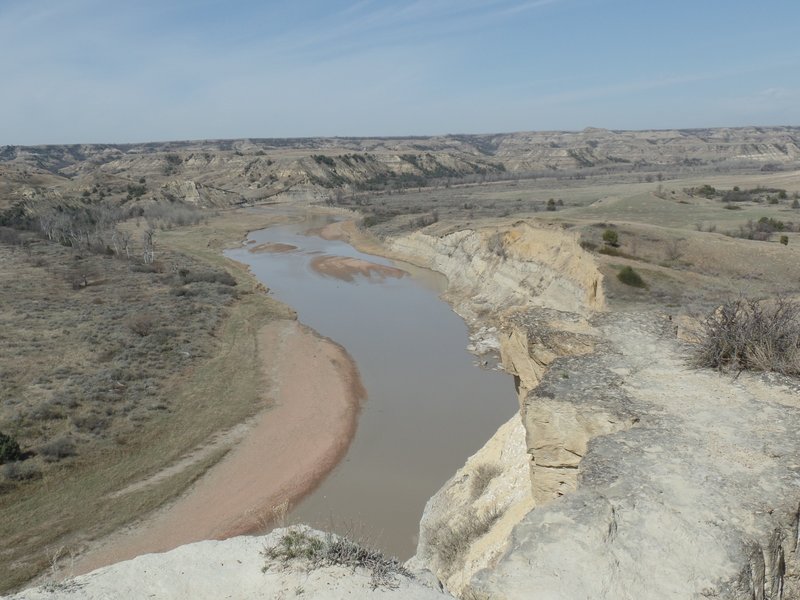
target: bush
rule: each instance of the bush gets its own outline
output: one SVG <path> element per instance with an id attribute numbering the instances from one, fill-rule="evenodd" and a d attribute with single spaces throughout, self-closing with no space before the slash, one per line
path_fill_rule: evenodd
<path id="1" fill-rule="evenodd" d="M 774 301 L 758 301 L 739 297 L 725 303 L 705 319 L 700 342 L 693 354 L 692 361 L 695 366 L 715 368 L 721 371 L 727 369 L 738 370 L 773 371 L 788 375 L 800 375 L 800 305 L 781 297 Z"/>
<path id="2" fill-rule="evenodd" d="M 707 184 L 705 184 L 693 190 L 693 192 L 701 196 L 709 199 L 713 198 L 716 194 L 716 190 L 714 187 Z"/>
<path id="3" fill-rule="evenodd" d="M 784 235 L 781 235 L 779 240 L 782 245 L 788 245 L 788 240 L 789 242 L 788 236 Z"/>
<path id="4" fill-rule="evenodd" d="M 39 454 L 48 462 L 56 462 L 62 459 L 75 455 L 75 447 L 73 441 L 66 437 L 60 437 L 45 444 L 39 448 Z"/>
<path id="5" fill-rule="evenodd" d="M 9 435 L 0 432 L 0 464 L 8 463 L 20 460 L 23 456 L 21 449 L 17 441 Z"/>
<path id="6" fill-rule="evenodd" d="M 186 270 L 181 270 L 179 274 L 183 283 L 186 284 L 195 282 L 214 283 L 218 283 L 227 286 L 237 286 L 237 281 L 228 271 L 216 271 L 210 270 L 193 272 Z"/>
<path id="7" fill-rule="evenodd" d="M 38 478 L 41 474 L 40 470 L 32 463 L 17 461 L 19 462 L 9 462 L 3 466 L 3 474 L 6 479 L 12 481 L 28 481 Z"/>
<path id="8" fill-rule="evenodd" d="M 618 279 L 623 283 L 630 286 L 641 288 L 645 288 L 646 284 L 639 274 L 635 270 L 629 266 L 626 266 L 621 269 L 617 276 Z"/>
<path id="9" fill-rule="evenodd" d="M 155 319 L 151 313 L 141 313 L 128 319 L 128 327 L 131 332 L 141 337 L 145 337 L 151 334 L 155 326 Z"/>
<path id="10" fill-rule="evenodd" d="M 610 229 L 606 229 L 604 232 L 602 237 L 603 241 L 610 245 L 615 247 L 619 245 L 618 241 L 619 237 L 617 231 Z"/>

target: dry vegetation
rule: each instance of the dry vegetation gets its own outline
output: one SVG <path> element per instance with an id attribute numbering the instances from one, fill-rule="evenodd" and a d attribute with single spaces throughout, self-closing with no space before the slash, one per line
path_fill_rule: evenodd
<path id="1" fill-rule="evenodd" d="M 711 154 L 721 136 L 769 138 L 767 131 L 674 132 L 691 157 L 671 154 L 670 145 L 643 133 L 595 132 L 454 137 L 437 140 L 337 140 L 338 150 L 324 140 L 253 140 L 96 147 L 0 148 L 0 358 L 0 570 L 0 592 L 17 586 L 45 568 L 56 551 L 67 552 L 152 510 L 180 492 L 223 454 L 224 450 L 157 484 L 111 499 L 109 495 L 155 473 L 224 428 L 243 421 L 262 401 L 255 333 L 264 322 L 290 313 L 263 295 L 245 270 L 220 256 L 225 243 L 258 225 L 248 213 L 214 215 L 209 208 L 270 201 L 280 192 L 308 186 L 324 204 L 359 210 L 365 226 L 379 238 L 422 228 L 438 236 L 464 228 L 502 225 L 533 218 L 574 231 L 601 266 L 611 306 L 645 303 L 677 312 L 713 312 L 706 323 L 707 341 L 698 351 L 697 364 L 725 369 L 757 368 L 797 374 L 797 305 L 790 302 L 725 301 L 745 290 L 750 298 L 796 294 L 800 274 L 800 176 L 789 152 L 780 165 L 759 156 L 744 161 L 732 144 L 728 157 Z M 427 535 L 446 571 L 457 567 L 470 543 L 488 530 L 500 514 L 491 512 L 433 526 Z M 491 464 L 475 471 L 471 493 L 480 497 L 496 474 Z M 616 277 L 620 272 L 638 274 L 647 287 L 634 287 Z M 503 239 L 497 236 L 491 250 L 504 257 Z M 775 134 L 797 140 L 797 129 L 785 128 Z M 526 148 L 542 151 L 527 162 Z M 635 160 L 621 155 L 628 143 Z"/>
<path id="2" fill-rule="evenodd" d="M 215 232 L 223 239 L 236 239 L 253 221 L 235 217 L 176 233 L 157 234 L 157 258 L 153 263 L 65 245 L 25 231 L 5 235 L 0 245 L 0 265 L 4 283 L 0 330 L 0 363 L 3 385 L 0 389 L 0 430 L 20 445 L 21 453 L 3 460 L 0 500 L 0 538 L 5 541 L 0 562 L 2 590 L 18 585 L 46 567 L 55 549 L 76 550 L 83 541 L 109 531 L 153 509 L 180 491 L 225 453 L 221 451 L 157 485 L 112 499 L 108 495 L 158 471 L 221 430 L 240 422 L 261 406 L 262 394 L 256 342 L 258 327 L 276 316 L 286 316 L 286 310 L 259 292 L 244 269 L 225 260 L 208 241 Z"/>
<path id="3" fill-rule="evenodd" d="M 322 536 L 299 528 L 290 528 L 280 539 L 276 545 L 264 549 L 263 553 L 267 560 L 263 570 L 265 571 L 276 566 L 284 568 L 294 564 L 299 560 L 305 561 L 307 568 L 312 569 L 333 566 L 347 567 L 353 570 L 362 569 L 370 573 L 373 590 L 379 587 L 396 588 L 398 576 L 412 578 L 411 573 L 396 559 L 386 557 L 380 552 L 353 541 L 348 537 L 328 533 Z"/>
<path id="4" fill-rule="evenodd" d="M 742 297 L 724 303 L 704 320 L 700 342 L 695 348 L 692 362 L 697 366 L 739 371 L 743 370 L 772 371 L 787 375 L 800 375 L 800 305 L 781 296 L 774 301 L 759 301 Z"/>
<path id="5" fill-rule="evenodd" d="M 471 476 L 470 485 L 470 493 L 473 500 L 481 496 L 493 479 L 502 473 L 502 469 L 498 464 L 480 464 L 475 470 Z"/>
<path id="6" fill-rule="evenodd" d="M 464 559 L 467 552 L 475 541 L 489 531 L 494 523 L 503 515 L 503 511 L 495 508 L 481 513 L 472 510 L 460 516 L 458 522 L 442 521 L 433 524 L 424 532 L 429 546 L 435 555 L 435 559 L 441 571 L 446 577 L 455 572 Z"/>

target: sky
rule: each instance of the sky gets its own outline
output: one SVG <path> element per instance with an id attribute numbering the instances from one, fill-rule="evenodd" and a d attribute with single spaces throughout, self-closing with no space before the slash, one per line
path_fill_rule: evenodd
<path id="1" fill-rule="evenodd" d="M 258 0 L 0 0 L 0 144 L 118 143 L 194 139 L 335 136 L 394 136 L 546 130 L 687 128 L 758 125 L 800 125 L 800 0 Z"/>

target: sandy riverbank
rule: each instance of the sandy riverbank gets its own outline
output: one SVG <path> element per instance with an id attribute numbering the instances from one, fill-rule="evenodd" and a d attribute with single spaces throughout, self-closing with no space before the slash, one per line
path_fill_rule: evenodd
<path id="1" fill-rule="evenodd" d="M 200 479 L 179 499 L 137 525 L 115 534 L 77 559 L 73 571 L 82 573 L 145 553 L 165 551 L 187 543 L 207 539 L 221 539 L 258 530 L 272 519 L 275 509 L 286 503 L 292 504 L 314 489 L 346 453 L 355 432 L 361 401 L 366 397 L 355 364 L 343 348 L 294 321 L 282 320 L 267 325 L 259 333 L 259 351 L 269 392 L 266 396 L 272 406 L 255 419 L 252 429 L 221 461 Z"/>

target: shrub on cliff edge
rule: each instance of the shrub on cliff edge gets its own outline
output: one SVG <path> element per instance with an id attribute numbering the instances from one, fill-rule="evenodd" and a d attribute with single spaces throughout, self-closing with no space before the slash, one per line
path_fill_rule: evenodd
<path id="1" fill-rule="evenodd" d="M 700 342 L 692 356 L 694 366 L 738 370 L 774 371 L 787 375 L 800 375 L 800 304 L 781 297 L 774 301 L 759 301 L 740 297 L 723 304 L 705 319 Z"/>

